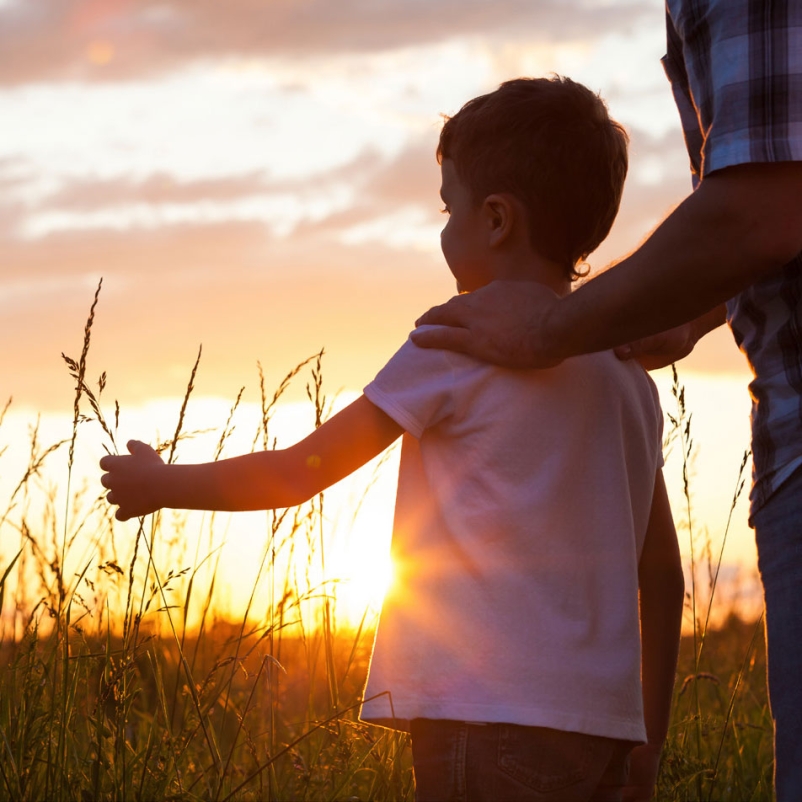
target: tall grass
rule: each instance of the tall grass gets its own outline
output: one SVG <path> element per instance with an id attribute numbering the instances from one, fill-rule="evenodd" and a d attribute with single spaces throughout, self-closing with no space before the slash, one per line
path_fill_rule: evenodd
<path id="1" fill-rule="evenodd" d="M 218 611 L 221 553 L 211 534 L 219 523 L 215 514 L 203 518 L 204 536 L 189 537 L 186 520 L 164 512 L 140 521 L 132 539 L 123 538 L 96 480 L 80 485 L 74 475 L 75 451 L 87 426 L 100 433 L 107 451 L 116 453 L 120 408 L 105 418 L 106 373 L 93 385 L 88 379 L 88 356 L 99 286 L 86 323 L 80 358 L 63 357 L 75 384 L 71 437 L 43 447 L 36 423 L 30 430 L 30 457 L 18 481 L 4 479 L 5 506 L 0 508 L 0 800 L 338 800 L 412 800 L 414 792 L 407 736 L 359 723 L 357 715 L 376 620 L 368 609 L 356 627 L 338 622 L 335 584 L 325 579 L 327 535 L 324 496 L 303 507 L 265 514 L 264 546 L 244 609 L 237 620 L 223 619 Z M 683 643 L 674 717 L 659 782 L 658 800 L 771 800 L 771 730 L 765 695 L 762 622 L 745 623 L 733 615 L 722 629 L 711 626 L 724 543 L 716 556 L 694 521 L 690 479 L 694 445 L 682 387 L 674 374 L 676 406 L 667 444 L 681 457 L 686 501 L 680 523 L 693 548 L 688 612 L 692 628 Z M 261 416 L 251 447 L 274 448 L 273 416 L 288 386 L 304 379 L 317 426 L 332 410 L 323 390 L 321 352 L 293 368 L 270 395 L 260 366 Z M 158 446 L 169 462 L 179 457 L 183 441 L 195 434 L 184 429 L 201 353 L 192 367 L 172 437 Z M 234 428 L 243 391 L 239 391 L 209 458 L 219 458 Z M 60 489 L 42 482 L 43 467 L 67 450 Z M 743 488 L 744 460 L 735 482 L 733 509 Z"/>
<path id="2" fill-rule="evenodd" d="M 84 426 L 100 427 L 109 452 L 115 452 L 120 409 L 115 402 L 113 423 L 104 418 L 102 398 L 106 377 L 90 386 L 87 363 L 98 288 L 85 328 L 80 359 L 63 356 L 75 384 L 72 437 L 43 449 L 36 426 L 31 430 L 29 463 L 1 511 L 0 600 L 0 800 L 192 800 L 413 799 L 413 787 L 406 736 L 358 722 L 357 715 L 372 639 L 372 618 L 368 609 L 359 627 L 337 625 L 333 587 L 308 582 L 325 567 L 323 498 L 297 509 L 266 514 L 265 546 L 246 608 L 238 621 L 220 619 L 215 603 L 220 552 L 211 545 L 205 554 L 198 537 L 194 558 L 186 554 L 184 523 L 163 512 L 140 521 L 132 544 L 123 543 L 97 480 L 87 489 L 73 490 L 75 453 Z M 331 411 L 322 390 L 321 353 L 291 370 L 270 399 L 261 380 L 261 419 L 253 447 L 272 447 L 271 417 L 286 388 L 311 366 L 308 390 L 318 426 Z M 172 438 L 157 447 L 173 462 L 185 437 L 184 423 L 201 357 L 200 351 L 191 372 Z M 68 452 L 62 495 L 38 483 L 45 463 L 66 448 Z M 232 430 L 240 392 L 210 459 L 219 457 Z M 305 555 L 293 573 L 283 569 L 297 552 Z M 41 493 L 39 520 L 32 520 L 32 498 Z M 258 605 L 262 586 L 270 587 L 269 604 Z"/>
<path id="3" fill-rule="evenodd" d="M 672 723 L 663 759 L 657 794 L 657 799 L 708 802 L 719 800 L 772 800 L 772 725 L 767 699 L 763 616 L 752 622 L 743 621 L 733 612 L 717 629 L 712 626 L 723 558 L 734 511 L 745 486 L 744 474 L 750 454 L 746 451 L 734 476 L 732 499 L 718 551 L 714 552 L 708 529 L 698 525 L 693 513 L 692 478 L 695 450 L 691 415 L 686 405 L 685 390 L 679 380 L 676 367 L 672 366 L 675 409 L 667 413 L 670 425 L 663 448 L 666 455 L 679 452 L 683 505 L 674 510 L 678 531 L 688 544 L 690 555 L 686 593 L 686 630 L 681 647 Z"/>

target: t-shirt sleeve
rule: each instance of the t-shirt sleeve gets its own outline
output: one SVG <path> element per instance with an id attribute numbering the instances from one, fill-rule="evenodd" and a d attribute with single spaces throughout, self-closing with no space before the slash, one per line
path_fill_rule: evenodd
<path id="1" fill-rule="evenodd" d="M 453 377 L 454 373 L 452 355 L 445 351 L 419 348 L 408 339 L 378 374 L 373 381 L 364 388 L 365 396 L 414 437 L 420 438 L 425 430 L 453 414 L 454 404 Z"/>

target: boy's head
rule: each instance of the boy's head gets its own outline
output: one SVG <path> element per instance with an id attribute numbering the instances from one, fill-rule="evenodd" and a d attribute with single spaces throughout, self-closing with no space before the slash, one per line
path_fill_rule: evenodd
<path id="1" fill-rule="evenodd" d="M 556 76 L 552 78 L 520 78 L 503 83 L 496 91 L 470 100 L 452 117 L 445 119 L 437 151 L 438 161 L 451 160 L 459 178 L 477 205 L 493 193 L 509 193 L 521 203 L 526 212 L 530 242 L 535 253 L 564 266 L 568 278 L 577 278 L 576 265 L 594 251 L 608 234 L 618 210 L 628 165 L 627 152 L 628 137 L 621 125 L 610 119 L 605 105 L 598 95 L 570 79 Z"/>

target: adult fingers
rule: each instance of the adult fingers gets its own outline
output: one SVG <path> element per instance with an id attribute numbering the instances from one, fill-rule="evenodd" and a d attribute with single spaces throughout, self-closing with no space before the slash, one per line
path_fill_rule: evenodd
<path id="1" fill-rule="evenodd" d="M 647 337 L 616 347 L 613 352 L 622 360 L 637 358 L 645 354 L 655 354 L 664 351 L 667 345 L 666 336 L 662 333 Z"/>
<path id="2" fill-rule="evenodd" d="M 429 325 L 451 326 L 462 327 L 466 325 L 469 309 L 468 295 L 461 295 L 453 297 L 443 304 L 431 308 L 416 320 L 416 326 Z"/>
<path id="3" fill-rule="evenodd" d="M 425 348 L 433 348 L 467 353 L 471 353 L 472 337 L 469 329 L 443 325 L 428 328 L 413 330 L 410 335 L 411 339 L 417 346 Z"/>
<path id="4" fill-rule="evenodd" d="M 665 367 L 687 355 L 690 349 L 683 348 L 675 342 L 670 340 L 663 334 L 659 334 L 620 346 L 614 349 L 616 356 L 623 361 L 630 360 L 637 360 L 647 371 Z"/>

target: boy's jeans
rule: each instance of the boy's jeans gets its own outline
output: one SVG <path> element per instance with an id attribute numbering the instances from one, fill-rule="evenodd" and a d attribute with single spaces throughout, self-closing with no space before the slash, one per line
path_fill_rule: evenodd
<path id="1" fill-rule="evenodd" d="M 501 724 L 478 724 L 441 720 L 415 719 L 410 724 L 417 802 L 591 802 L 618 802 L 627 777 L 627 756 L 633 745 L 629 742 L 552 729 Z"/>
<path id="2" fill-rule="evenodd" d="M 797 470 L 753 516 L 758 552 L 758 562 L 763 584 L 766 614 L 767 653 L 770 703 L 775 726 L 775 782 L 777 802 L 799 802 L 802 798 L 802 470 Z"/>

